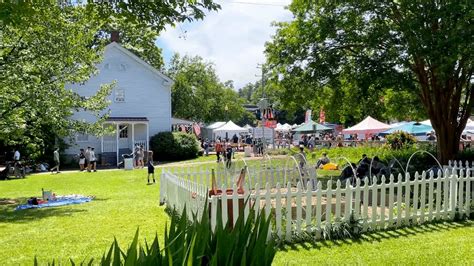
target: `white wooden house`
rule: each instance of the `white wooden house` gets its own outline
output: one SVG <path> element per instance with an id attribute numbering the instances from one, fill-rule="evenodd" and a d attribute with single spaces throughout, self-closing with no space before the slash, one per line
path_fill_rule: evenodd
<path id="1" fill-rule="evenodd" d="M 94 94 L 101 84 L 117 82 L 109 98 L 111 103 L 109 107 L 110 115 L 104 126 L 112 126 L 116 129 L 114 134 L 100 137 L 89 135 L 78 134 L 65 152 L 66 156 L 78 154 L 80 148 L 94 147 L 96 153 L 102 159 L 102 163 L 115 164 L 121 160 L 121 154 L 131 153 L 136 145 L 142 145 L 148 150 L 150 137 L 159 132 L 171 131 L 171 88 L 173 81 L 159 71 L 148 64 L 116 42 L 112 42 L 106 46 L 103 61 L 98 65 L 99 73 L 83 84 L 71 84 L 73 90 L 86 97 Z M 87 112 L 78 112 L 70 119 L 82 120 L 93 122 L 95 117 Z"/>

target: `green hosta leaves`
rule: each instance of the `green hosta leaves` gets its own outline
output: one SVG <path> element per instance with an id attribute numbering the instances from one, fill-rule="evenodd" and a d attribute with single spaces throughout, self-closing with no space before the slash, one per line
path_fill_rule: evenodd
<path id="1" fill-rule="evenodd" d="M 275 243 L 272 238 L 268 241 L 270 220 L 265 218 L 264 214 L 257 214 L 252 210 L 246 220 L 241 214 L 232 229 L 229 223 L 225 226 L 218 222 L 214 233 L 211 228 L 207 207 L 203 213 L 202 217 L 198 220 L 195 214 L 193 223 L 189 222 L 186 217 L 186 210 L 180 215 L 173 215 L 169 228 L 165 229 L 164 247 L 160 248 L 158 237 L 156 235 L 150 247 L 146 241 L 144 247 L 138 243 L 139 232 L 138 228 L 131 244 L 125 253 L 121 250 L 116 238 L 107 253 L 101 258 L 100 265 L 185 265 L 189 266 L 194 265 L 270 265 L 276 253 Z M 35 265 L 39 264 L 35 257 Z M 217 213 L 221 213 L 220 208 Z M 71 264 L 75 264 L 71 259 Z M 82 261 L 81 265 L 86 264 Z"/>

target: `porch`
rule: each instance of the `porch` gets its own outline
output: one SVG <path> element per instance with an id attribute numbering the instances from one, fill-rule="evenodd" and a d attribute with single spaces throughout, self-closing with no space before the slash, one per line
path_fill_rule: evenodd
<path id="1" fill-rule="evenodd" d="M 105 135 L 101 137 L 101 141 L 102 161 L 107 164 L 117 165 L 122 159 L 122 154 L 131 154 L 136 146 L 143 146 L 144 150 L 147 151 L 149 147 L 149 128 L 148 119 L 145 117 L 109 117 L 105 123 L 104 121 L 103 127 L 112 127 L 115 129 L 115 133 L 110 135 Z"/>

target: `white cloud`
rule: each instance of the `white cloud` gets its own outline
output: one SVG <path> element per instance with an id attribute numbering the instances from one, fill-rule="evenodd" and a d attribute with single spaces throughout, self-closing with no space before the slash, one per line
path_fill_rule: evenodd
<path id="1" fill-rule="evenodd" d="M 293 15 L 282 6 L 290 4 L 290 0 L 246 0 L 218 1 L 223 8 L 219 11 L 208 14 L 203 21 L 194 22 L 167 29 L 158 40 L 158 44 L 164 49 L 165 58 L 176 51 L 181 54 L 198 55 L 214 63 L 218 74 L 222 81 L 233 80 L 238 89 L 248 82 L 252 82 L 259 78 L 254 76 L 259 73 L 259 69 L 256 68 L 257 64 L 265 62 L 264 49 L 265 42 L 271 40 L 271 35 L 275 34 L 275 28 L 270 25 L 274 21 L 289 21 Z"/>

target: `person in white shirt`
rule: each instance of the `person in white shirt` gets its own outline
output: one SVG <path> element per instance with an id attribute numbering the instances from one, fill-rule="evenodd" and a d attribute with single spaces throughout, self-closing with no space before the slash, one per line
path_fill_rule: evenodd
<path id="1" fill-rule="evenodd" d="M 91 170 L 95 172 L 97 172 L 96 167 L 96 158 L 94 149 L 93 146 L 90 150 L 89 155 L 89 159 L 90 159 L 88 167 L 88 171 L 90 172 Z"/>
<path id="2" fill-rule="evenodd" d="M 56 171 L 56 173 L 60 173 L 59 168 L 60 163 L 59 154 L 59 148 L 55 148 L 54 152 L 53 153 L 53 157 L 55 164 L 55 166 L 49 170 L 51 170 L 52 173 L 55 169 Z"/>
<path id="3" fill-rule="evenodd" d="M 17 148 L 14 153 L 13 159 L 16 163 L 17 162 L 20 160 L 20 153 Z"/>
<path id="4" fill-rule="evenodd" d="M 21 177 L 21 169 L 20 171 L 21 166 L 20 157 L 20 153 L 18 149 L 15 149 L 14 156 L 13 155 L 14 167 L 14 171 L 16 178 Z"/>
<path id="5" fill-rule="evenodd" d="M 90 149 L 92 148 L 88 147 L 87 148 L 84 154 L 85 156 L 85 167 L 86 167 L 88 172 L 90 172 Z"/>

